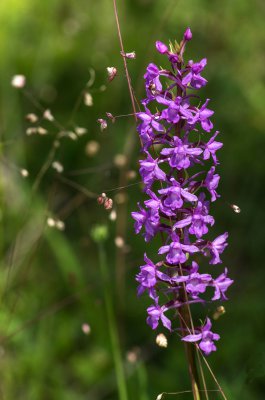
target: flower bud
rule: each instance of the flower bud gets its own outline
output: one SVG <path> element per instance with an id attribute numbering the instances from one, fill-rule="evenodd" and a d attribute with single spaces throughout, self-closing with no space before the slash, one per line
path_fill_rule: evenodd
<path id="1" fill-rule="evenodd" d="M 38 117 L 37 115 L 33 113 L 28 113 L 30 114 L 27 114 L 25 118 L 31 123 L 34 123 L 38 121 Z"/>
<path id="2" fill-rule="evenodd" d="M 192 38 L 192 33 L 190 29 L 191 28 L 187 28 L 184 34 L 184 40 L 186 41 L 190 41 Z"/>
<path id="3" fill-rule="evenodd" d="M 100 124 L 100 128 L 102 132 L 106 129 L 107 129 L 107 124 L 106 120 L 100 118 L 99 120 L 98 118 L 97 122 Z"/>
<path id="4" fill-rule="evenodd" d="M 110 210 L 113 206 L 113 200 L 109 198 L 107 198 L 104 204 L 104 208 L 107 210 Z"/>
<path id="5" fill-rule="evenodd" d="M 105 198 L 101 195 L 102 196 L 98 196 L 97 201 L 98 204 L 100 205 L 104 204 L 105 200 Z"/>
<path id="6" fill-rule="evenodd" d="M 26 79 L 24 75 L 17 75 L 13 76 L 13 77 L 11 81 L 11 85 L 16 88 L 19 89 L 23 88 L 24 87 L 26 83 Z"/>
<path id="7" fill-rule="evenodd" d="M 107 68 L 108 78 L 109 82 L 110 82 L 116 77 L 117 73 L 117 69 L 114 67 L 109 67 Z"/>
<path id="8" fill-rule="evenodd" d="M 107 112 L 106 113 L 107 117 L 112 121 L 113 124 L 115 122 L 115 118 L 111 113 Z"/>
<path id="9" fill-rule="evenodd" d="M 159 53 L 164 54 L 168 52 L 168 48 L 165 44 L 160 41 L 157 41 L 156 44 L 156 48 Z"/>
<path id="10" fill-rule="evenodd" d="M 126 58 L 129 59 L 134 59 L 136 58 L 136 54 L 135 51 L 127 53 L 125 53 L 121 51 L 121 55 Z"/>

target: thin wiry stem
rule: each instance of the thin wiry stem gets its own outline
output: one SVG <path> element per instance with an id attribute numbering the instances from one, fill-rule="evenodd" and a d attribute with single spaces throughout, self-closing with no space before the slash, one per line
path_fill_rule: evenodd
<path id="1" fill-rule="evenodd" d="M 131 82 L 130 76 L 128 71 L 126 58 L 123 55 L 123 61 L 126 75 L 126 79 L 127 79 L 130 96 L 133 110 L 135 119 L 137 121 L 135 100 L 132 87 Z M 115 16 L 117 28 L 119 38 L 120 46 L 122 52 L 124 55 L 124 48 L 123 43 L 120 26 L 117 8 L 116 0 L 113 0 L 113 3 Z"/>

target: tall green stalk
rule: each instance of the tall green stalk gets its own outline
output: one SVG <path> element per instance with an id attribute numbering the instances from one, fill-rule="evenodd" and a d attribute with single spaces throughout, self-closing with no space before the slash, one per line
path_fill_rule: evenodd
<path id="1" fill-rule="evenodd" d="M 128 397 L 126 381 L 121 351 L 118 332 L 117 325 L 115 318 L 112 293 L 111 292 L 110 282 L 108 270 L 108 265 L 105 248 L 104 246 L 104 242 L 107 237 L 107 228 L 104 226 L 98 226 L 93 229 L 92 234 L 93 238 L 97 244 L 98 248 L 100 269 L 102 278 L 104 295 L 104 299 L 106 310 L 108 325 L 113 356 L 116 375 L 118 391 L 119 395 L 119 400 L 128 400 Z"/>

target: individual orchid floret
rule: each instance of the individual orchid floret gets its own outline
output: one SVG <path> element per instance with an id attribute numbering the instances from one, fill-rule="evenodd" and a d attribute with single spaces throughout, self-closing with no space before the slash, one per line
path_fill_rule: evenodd
<path id="1" fill-rule="evenodd" d="M 138 212 L 134 212 L 133 211 L 132 216 L 136 222 L 135 223 L 135 232 L 138 234 L 141 230 L 144 225 L 145 229 L 145 233 L 143 235 L 145 239 L 145 241 L 149 242 L 151 238 L 154 237 L 158 230 L 159 226 L 159 216 L 157 212 L 151 209 L 146 210 L 143 208 L 138 204 L 140 211 Z"/>
<path id="2" fill-rule="evenodd" d="M 218 150 L 223 147 L 223 143 L 214 140 L 219 133 L 219 131 L 216 131 L 216 132 L 212 137 L 206 144 L 205 142 L 205 148 L 203 154 L 203 159 L 206 160 L 207 160 L 212 156 L 215 166 L 218 162 L 215 152 Z"/>
<path id="3" fill-rule="evenodd" d="M 211 329 L 212 325 L 210 320 L 208 317 L 206 323 L 201 329 L 201 333 L 188 335 L 182 338 L 183 341 L 190 342 L 196 342 L 200 341 L 199 346 L 200 350 L 201 349 L 205 355 L 209 355 L 212 351 L 216 351 L 216 347 L 214 343 L 214 341 L 220 340 L 220 336 L 217 334 L 212 332 Z"/>
<path id="4" fill-rule="evenodd" d="M 164 181 L 166 180 L 166 174 L 160 169 L 158 165 L 159 163 L 159 159 L 153 159 L 151 155 L 148 152 L 146 160 L 140 160 L 140 164 L 141 166 L 139 171 L 145 184 L 149 187 L 152 185 L 155 180 L 159 180 Z"/>
<path id="5" fill-rule="evenodd" d="M 173 241 L 168 245 L 163 246 L 159 248 L 158 254 L 162 254 L 167 253 L 166 260 L 169 264 L 181 264 L 186 262 L 187 258 L 186 252 L 187 253 L 194 253 L 199 251 L 198 247 L 194 245 L 189 245 L 181 244 L 178 236 L 175 234 L 172 239 Z"/>
<path id="6" fill-rule="evenodd" d="M 203 70 L 207 63 L 207 59 L 205 58 L 198 63 L 194 63 L 191 59 L 189 62 L 187 67 L 187 71 L 189 71 L 182 80 L 182 84 L 187 87 L 188 86 L 189 86 L 194 89 L 199 89 L 207 84 L 207 80 L 200 75 L 200 72 Z"/>
<path id="7" fill-rule="evenodd" d="M 217 194 L 216 190 L 219 184 L 220 177 L 219 175 L 214 173 L 215 171 L 215 166 L 211 167 L 208 173 L 204 182 L 205 187 L 208 189 L 211 195 L 211 200 L 212 202 L 216 200 L 216 199 L 221 196 Z"/>
<path id="8" fill-rule="evenodd" d="M 217 264 L 222 263 L 221 259 L 220 258 L 220 254 L 222 254 L 224 250 L 227 246 L 228 245 L 226 241 L 228 237 L 228 233 L 226 231 L 225 233 L 219 236 L 214 240 L 212 242 L 208 242 L 207 248 L 212 256 L 212 259 L 210 260 L 210 264 Z"/>
<path id="9" fill-rule="evenodd" d="M 197 196 L 193 194 L 192 194 L 186 189 L 182 188 L 180 184 L 173 178 L 171 178 L 170 181 L 171 186 L 169 186 L 165 189 L 162 189 L 158 190 L 159 194 L 163 194 L 163 205 L 167 208 L 171 209 L 172 210 L 176 210 L 182 207 L 185 200 L 190 201 L 188 202 L 193 202 L 197 201 Z"/>
<path id="10" fill-rule="evenodd" d="M 208 233 L 208 229 L 207 225 L 210 224 L 212 227 L 214 223 L 214 218 L 208 214 L 208 207 L 206 206 L 207 202 L 204 202 L 204 194 L 200 194 L 197 205 L 191 212 L 192 214 L 174 224 L 174 229 L 179 228 L 177 229 L 183 228 L 190 225 L 189 229 L 189 233 L 195 235 L 199 239 L 204 235 Z"/>
<path id="11" fill-rule="evenodd" d="M 226 294 L 225 294 L 228 288 L 233 282 L 234 281 L 227 277 L 228 270 L 225 267 L 225 271 L 217 278 L 213 281 L 213 285 L 215 289 L 215 292 L 213 297 L 212 300 L 219 300 L 219 299 L 223 300 L 227 300 Z"/>
<path id="12" fill-rule="evenodd" d="M 157 304 L 148 307 L 147 311 L 148 315 L 147 319 L 147 323 L 152 329 L 156 329 L 158 326 L 159 321 L 160 319 L 163 325 L 163 326 L 169 330 L 171 330 L 171 322 L 169 318 L 167 318 L 164 314 L 168 309 L 165 305 L 161 307 Z"/>
<path id="13" fill-rule="evenodd" d="M 158 282 L 158 281 L 165 282 L 169 282 L 172 280 L 169 276 L 158 270 L 158 266 L 153 263 L 145 254 L 144 259 L 146 263 L 145 265 L 140 267 L 140 273 L 136 275 L 136 280 L 139 284 L 138 289 L 138 295 L 140 295 L 145 291 L 147 290 L 149 294 L 149 297 L 155 300 L 157 296 L 155 288 Z"/>
<path id="14" fill-rule="evenodd" d="M 185 169 L 189 167 L 191 163 L 191 159 L 201 154 L 204 151 L 200 148 L 192 147 L 186 144 L 182 140 L 177 137 L 174 137 L 172 146 L 173 145 L 175 147 L 170 148 L 166 148 L 162 149 L 161 154 L 161 155 L 165 156 L 169 156 L 169 165 L 173 168 L 177 168 L 178 170 Z"/>

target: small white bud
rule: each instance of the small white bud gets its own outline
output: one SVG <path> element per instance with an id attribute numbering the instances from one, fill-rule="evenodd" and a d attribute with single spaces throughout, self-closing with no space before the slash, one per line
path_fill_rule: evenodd
<path id="1" fill-rule="evenodd" d="M 59 220 L 58 220 L 56 221 L 55 222 L 55 226 L 58 230 L 63 231 L 65 228 L 65 223 L 63 221 Z"/>
<path id="2" fill-rule="evenodd" d="M 24 75 L 16 75 L 12 77 L 11 84 L 14 87 L 20 89 L 24 87 L 26 83 L 26 79 Z"/>
<path id="3" fill-rule="evenodd" d="M 118 166 L 116 167 L 121 168 L 125 166 L 127 162 L 127 157 L 125 155 L 121 154 L 117 154 L 114 158 L 114 162 L 115 166 Z"/>
<path id="4" fill-rule="evenodd" d="M 67 135 L 70 139 L 74 141 L 77 140 L 77 136 L 74 132 L 70 131 L 66 133 L 68 134 Z"/>
<path id="5" fill-rule="evenodd" d="M 124 239 L 122 237 L 118 236 L 115 238 L 115 244 L 117 248 L 123 248 L 124 246 Z"/>
<path id="6" fill-rule="evenodd" d="M 112 210 L 110 214 L 109 213 L 109 218 L 111 221 L 115 221 L 117 218 L 117 214 L 115 210 Z"/>
<path id="7" fill-rule="evenodd" d="M 100 147 L 99 143 L 93 140 L 86 143 L 85 151 L 86 155 L 91 156 L 89 157 L 95 156 L 98 152 L 100 148 Z"/>
<path id="8" fill-rule="evenodd" d="M 91 107 L 89 106 L 93 106 L 93 100 L 92 96 L 89 92 L 85 92 L 84 95 L 84 103 L 85 105 Z"/>
<path id="9" fill-rule="evenodd" d="M 47 225 L 50 227 L 54 227 L 55 225 L 55 220 L 53 218 L 49 217 L 47 220 Z"/>
<path id="10" fill-rule="evenodd" d="M 48 132 L 46 129 L 40 126 L 40 127 L 37 128 L 37 133 L 41 135 L 46 135 Z"/>
<path id="11" fill-rule="evenodd" d="M 31 128 L 27 128 L 26 133 L 27 136 L 29 136 L 33 134 L 36 134 L 38 131 L 39 130 L 35 127 L 29 127 Z"/>
<path id="12" fill-rule="evenodd" d="M 25 178 L 29 176 L 29 174 L 28 170 L 24 169 L 22 169 L 21 168 L 20 173 L 23 178 Z"/>
<path id="13" fill-rule="evenodd" d="M 77 127 L 75 128 L 75 132 L 78 136 L 82 136 L 87 133 L 87 129 L 82 127 Z"/>
<path id="14" fill-rule="evenodd" d="M 156 340 L 156 344 L 160 347 L 166 348 L 168 344 L 168 342 L 166 336 L 162 333 L 161 333 L 157 335 Z"/>
<path id="15" fill-rule="evenodd" d="M 83 324 L 82 325 L 82 330 L 84 334 L 89 335 L 91 332 L 91 328 L 89 324 L 85 323 Z"/>
<path id="16" fill-rule="evenodd" d="M 54 121 L 54 117 L 49 109 L 45 110 L 43 114 L 43 118 L 50 121 Z"/>
<path id="17" fill-rule="evenodd" d="M 37 115 L 33 113 L 28 113 L 30 114 L 27 114 L 25 118 L 31 123 L 34 123 L 38 121 L 38 117 Z"/>
<path id="18" fill-rule="evenodd" d="M 56 161 L 55 160 L 52 164 L 52 166 L 58 173 L 62 173 L 64 169 L 62 164 L 60 162 Z"/>
<path id="19" fill-rule="evenodd" d="M 157 400 L 161 400 L 163 397 L 163 393 L 162 393 L 158 395 L 156 399 Z"/>
<path id="20" fill-rule="evenodd" d="M 241 212 L 241 208 L 240 210 L 239 206 L 232 204 L 231 207 L 235 213 L 239 214 Z"/>

